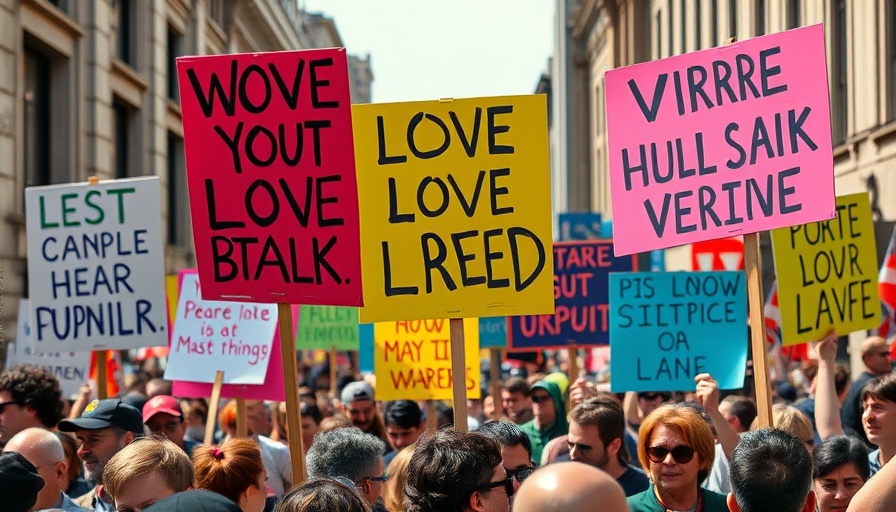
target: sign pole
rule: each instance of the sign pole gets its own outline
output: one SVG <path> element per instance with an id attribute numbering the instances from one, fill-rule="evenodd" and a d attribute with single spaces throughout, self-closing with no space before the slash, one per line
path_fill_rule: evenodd
<path id="1" fill-rule="evenodd" d="M 501 386 L 500 377 L 501 349 L 493 346 L 490 350 L 490 392 L 493 399 L 493 410 L 492 419 L 499 420 L 502 415 L 502 408 L 498 406 L 501 402 Z"/>
<path id="2" fill-rule="evenodd" d="M 574 346 L 568 348 L 568 378 L 570 387 L 578 377 L 579 373 L 578 364 L 578 348 Z M 566 404 L 567 412 L 572 409 L 572 405 L 571 400 L 567 399 Z"/>
<path id="3" fill-rule="evenodd" d="M 454 424 L 455 429 L 461 432 L 468 432 L 468 422 L 466 388 L 465 384 L 466 380 L 465 342 L 464 333 L 464 320 L 460 318 L 451 318 L 450 323 L 451 365 L 452 369 Z"/>
<path id="4" fill-rule="evenodd" d="M 279 332 L 280 333 L 287 412 L 287 430 L 289 434 L 287 438 L 293 472 L 293 485 L 299 484 L 305 480 L 304 452 L 302 444 L 302 431 L 300 418 L 297 373 L 297 355 L 292 320 L 292 313 L 290 304 L 278 303 Z"/>
<path id="5" fill-rule="evenodd" d="M 768 370 L 767 349 L 766 349 L 763 293 L 761 281 L 761 263 L 759 249 L 759 235 L 754 233 L 744 235 L 745 266 L 747 278 L 751 340 L 753 359 L 753 372 L 756 397 L 759 427 L 773 427 L 773 422 L 771 402 L 771 390 Z"/>
<path id="6" fill-rule="evenodd" d="M 210 400 L 207 420 L 204 440 L 203 444 L 208 445 L 213 445 L 215 427 L 219 406 L 221 391 L 223 383 L 223 376 L 224 372 L 222 370 L 218 370 L 215 377 L 215 381 L 213 386 Z"/>
<path id="7" fill-rule="evenodd" d="M 245 398 L 235 398 L 236 408 L 236 437 L 244 438 L 248 436 L 248 430 L 246 413 L 247 409 Z"/>
<path id="8" fill-rule="evenodd" d="M 430 432 L 436 432 L 438 423 L 437 418 L 437 413 L 435 404 L 435 400 L 425 400 L 426 418 L 426 430 Z"/>
<path id="9" fill-rule="evenodd" d="M 107 374 L 108 354 L 108 350 L 98 350 L 95 352 L 96 356 L 96 375 L 97 397 L 101 400 L 108 398 Z"/>

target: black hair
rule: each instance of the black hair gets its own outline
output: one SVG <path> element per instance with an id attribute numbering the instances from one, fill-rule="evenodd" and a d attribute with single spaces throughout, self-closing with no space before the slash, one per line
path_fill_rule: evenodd
<path id="1" fill-rule="evenodd" d="M 397 400 L 387 404 L 384 416 L 384 422 L 386 426 L 392 424 L 404 429 L 419 428 L 422 421 L 422 413 L 420 408 L 416 402 L 408 400 Z"/>
<path id="2" fill-rule="evenodd" d="M 490 421 L 481 425 L 473 431 L 487 436 L 496 440 L 502 446 L 514 447 L 515 446 L 522 446 L 531 460 L 532 452 L 531 440 L 517 425 L 506 421 Z"/>
<path id="3" fill-rule="evenodd" d="M 743 435 L 730 460 L 729 476 L 733 493 L 741 512 L 754 512 L 774 510 L 781 512 L 799 512 L 805 503 L 812 484 L 812 460 L 804 442 L 789 432 L 778 429 L 760 429 Z"/>
<path id="4" fill-rule="evenodd" d="M 839 467 L 848 464 L 852 464 L 863 481 L 867 481 L 870 477 L 870 468 L 868 462 L 869 449 L 862 441 L 855 437 L 842 435 L 829 438 L 814 449 L 813 454 L 814 464 L 813 479 L 825 477 Z"/>

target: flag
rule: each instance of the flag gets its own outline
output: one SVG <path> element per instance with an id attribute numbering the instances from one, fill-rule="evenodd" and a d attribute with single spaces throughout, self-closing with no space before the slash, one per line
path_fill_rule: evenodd
<path id="1" fill-rule="evenodd" d="M 119 395 L 124 390 L 124 384 L 123 367 L 121 364 L 119 351 L 111 350 L 106 350 L 106 367 L 107 369 L 106 376 L 107 396 L 111 398 Z M 97 357 L 98 351 L 91 352 L 91 366 L 89 376 L 90 380 L 96 382 L 97 370 Z"/>
<path id="2" fill-rule="evenodd" d="M 896 228 L 892 233 L 879 275 L 879 281 L 878 285 L 882 311 L 882 324 L 877 328 L 878 335 L 889 341 L 896 336 L 896 254 L 894 246 L 894 242 L 896 242 Z"/>
<path id="3" fill-rule="evenodd" d="M 770 347 L 780 347 L 782 343 L 781 314 L 778 304 L 777 281 L 775 280 L 767 297 L 764 309 L 765 326 L 766 338 Z"/>

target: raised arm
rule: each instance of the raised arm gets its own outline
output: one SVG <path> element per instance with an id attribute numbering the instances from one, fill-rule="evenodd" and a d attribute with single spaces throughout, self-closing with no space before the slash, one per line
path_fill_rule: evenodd
<path id="1" fill-rule="evenodd" d="M 837 341 L 836 333 L 832 331 L 822 340 L 814 345 L 819 355 L 819 364 L 815 388 L 815 418 L 817 431 L 822 441 L 837 435 L 844 435 L 840 415 L 840 408 L 835 385 L 835 372 Z"/>
<path id="2" fill-rule="evenodd" d="M 703 373 L 694 378 L 697 384 L 696 393 L 698 402 L 703 406 L 704 410 L 710 418 L 716 431 L 717 438 L 724 452 L 726 459 L 730 459 L 733 452 L 740 440 L 740 436 L 738 434 L 719 411 L 719 394 L 718 383 L 707 373 Z"/>

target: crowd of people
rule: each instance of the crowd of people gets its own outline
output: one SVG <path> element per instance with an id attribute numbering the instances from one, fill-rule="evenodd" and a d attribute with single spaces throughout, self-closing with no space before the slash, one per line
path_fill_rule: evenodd
<path id="1" fill-rule="evenodd" d="M 236 400 L 225 400 L 213 415 L 205 398 L 172 396 L 171 382 L 136 378 L 122 397 L 94 400 L 87 385 L 75 400 L 64 400 L 54 375 L 36 366 L 17 366 L 0 374 L 0 510 L 15 512 L 58 510 L 69 512 L 264 511 L 300 512 L 575 511 L 808 512 L 896 510 L 896 464 L 887 464 L 896 452 L 896 382 L 887 341 L 871 336 L 861 346 L 864 372 L 852 382 L 848 370 L 836 362 L 837 338 L 832 334 L 814 345 L 819 359 L 797 364 L 791 379 L 776 388 L 772 428 L 759 428 L 755 399 L 744 392 L 720 391 L 713 375 L 697 375 L 692 393 L 651 392 L 611 394 L 583 377 L 570 382 L 562 372 L 509 376 L 500 383 L 500 395 L 468 402 L 470 432 L 453 429 L 453 410 L 442 402 L 434 406 L 407 400 L 378 402 L 373 382 L 348 379 L 335 394 L 311 386 L 299 389 L 305 474 L 296 479 L 290 457 L 284 404 L 249 400 L 241 414 Z M 238 415 L 245 414 L 246 435 L 237 435 Z M 206 441 L 206 425 L 214 418 L 213 437 Z"/>

